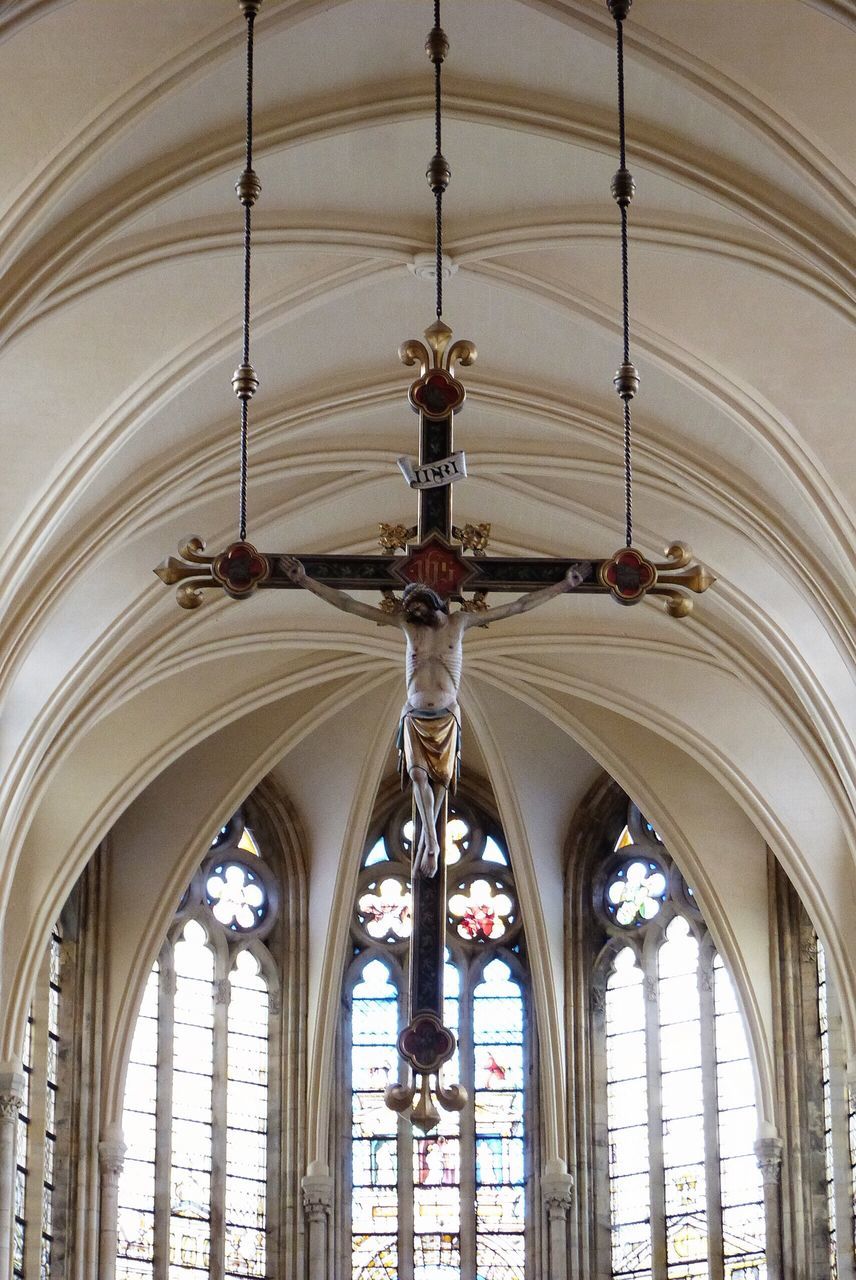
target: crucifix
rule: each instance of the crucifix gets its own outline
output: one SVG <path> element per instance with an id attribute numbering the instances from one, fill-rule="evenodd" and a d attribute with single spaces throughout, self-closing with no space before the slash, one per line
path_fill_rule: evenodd
<path id="1" fill-rule="evenodd" d="M 205 588 L 219 589 L 234 599 L 248 599 L 256 590 L 305 588 L 337 607 L 383 625 L 399 625 L 407 640 L 407 698 L 398 732 L 402 766 L 415 796 L 412 860 L 413 926 L 410 961 L 409 1019 L 397 1045 L 411 1072 L 410 1083 L 389 1086 L 386 1104 L 426 1132 L 440 1121 L 435 1100 L 446 1110 L 460 1110 L 467 1102 L 461 1085 L 441 1083 L 440 1070 L 454 1055 L 455 1037 L 443 1024 L 443 978 L 447 912 L 445 862 L 447 805 L 458 767 L 460 718 L 458 702 L 464 632 L 528 610 L 563 592 L 607 594 L 623 605 L 634 605 L 650 594 L 664 597 L 668 613 L 684 618 L 693 608 L 686 591 L 702 592 L 715 580 L 682 543 L 672 543 L 663 562 L 653 562 L 632 546 L 630 447 L 630 402 L 639 386 L 638 374 L 630 361 L 627 296 L 627 209 L 633 194 L 633 179 L 625 167 L 621 31 L 631 0 L 606 0 L 618 28 L 621 164 L 611 186 L 622 217 L 622 261 L 625 286 L 624 357 L 614 382 L 624 404 L 626 545 L 608 558 L 488 557 L 489 523 L 456 525 L 452 521 L 452 488 L 467 473 L 465 454 L 454 449 L 453 425 L 467 393 L 456 372 L 476 361 L 476 348 L 469 340 L 456 340 L 442 318 L 443 271 L 441 202 L 451 174 L 441 150 L 440 72 L 449 44 L 439 22 L 439 0 L 434 0 L 435 23 L 425 46 L 435 74 L 435 151 L 426 174 L 436 202 L 436 321 L 425 331 L 425 342 L 411 339 L 399 349 L 403 363 L 420 369 L 409 390 L 409 403 L 420 419 L 417 464 L 404 457 L 397 460 L 407 483 L 418 493 L 416 525 L 380 525 L 382 554 L 365 555 L 262 552 L 246 537 L 247 409 L 259 383 L 249 357 L 250 218 L 262 186 L 252 166 L 252 28 L 262 0 L 237 0 L 247 21 L 247 163 L 235 187 L 244 211 L 244 318 L 242 359 L 231 382 L 241 406 L 240 537 L 216 556 L 205 555 L 205 541 L 193 536 L 154 571 L 164 583 L 177 586 L 177 602 L 187 610 L 201 606 Z M 367 605 L 347 592 L 381 591 L 380 607 Z M 489 592 L 517 594 L 509 604 L 487 607 Z M 459 602 L 461 609 L 450 613 L 449 601 Z"/>
<path id="2" fill-rule="evenodd" d="M 413 1084 L 389 1086 L 387 1103 L 426 1132 L 440 1120 L 433 1096 L 446 1109 L 460 1109 L 467 1101 L 459 1085 L 443 1086 L 438 1072 L 455 1052 L 454 1036 L 443 1024 L 443 982 L 446 918 L 445 838 L 448 796 L 457 770 L 459 719 L 457 697 L 461 671 L 461 643 L 466 629 L 526 611 L 562 592 L 609 594 L 628 604 L 652 591 L 669 589 L 670 599 L 683 599 L 676 585 L 698 590 L 699 567 L 679 575 L 690 559 L 685 547 L 670 547 L 671 563 L 650 565 L 637 551 L 624 549 L 609 560 L 537 557 L 488 557 L 489 524 L 453 524 L 452 485 L 466 476 L 466 455 L 454 449 L 454 419 L 467 394 L 455 368 L 473 364 L 477 349 L 467 340 L 452 341 L 452 331 L 439 319 L 425 332 L 426 341 L 409 340 L 398 353 L 406 365 L 420 365 L 419 377 L 410 385 L 408 401 L 419 416 L 419 454 L 416 466 L 403 457 L 398 464 L 417 495 L 417 522 L 412 527 L 381 525 L 381 540 L 387 555 L 270 554 L 241 539 L 213 558 L 205 556 L 202 540 L 194 537 L 182 550 L 182 561 L 170 557 L 155 571 L 164 582 L 178 585 L 178 601 L 186 608 L 198 607 L 205 587 L 219 587 L 233 598 L 244 599 L 258 589 L 304 587 L 339 608 L 382 625 L 399 625 L 408 637 L 408 698 L 400 729 L 403 768 L 414 788 L 413 921 L 410 962 L 409 1021 L 399 1039 L 399 1049 L 413 1073 Z M 366 604 L 345 593 L 370 589 L 382 591 L 381 607 Z M 486 603 L 487 592 L 517 593 L 518 599 L 492 610 Z M 419 688 L 419 654 L 434 670 Z M 416 701 L 435 703 L 406 714 L 416 687 Z M 462 609 L 449 615 L 448 601 L 459 601 Z M 672 570 L 666 585 L 661 585 L 664 571 Z M 406 735 L 415 735 L 415 744 L 409 748 Z M 404 588 L 401 602 L 393 593 Z"/>

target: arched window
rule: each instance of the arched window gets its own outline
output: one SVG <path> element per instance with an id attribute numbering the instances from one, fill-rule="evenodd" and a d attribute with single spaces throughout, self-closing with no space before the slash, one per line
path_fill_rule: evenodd
<path id="1" fill-rule="evenodd" d="M 395 1041 L 407 1018 L 405 1006 L 407 945 L 411 933 L 410 846 L 412 831 L 409 802 L 399 804 L 369 842 L 360 874 L 352 924 L 353 950 L 345 981 L 344 1074 L 352 1105 L 344 1141 L 348 1185 L 343 1208 L 347 1223 L 340 1273 L 355 1280 L 529 1280 L 534 1236 L 530 1214 L 533 1039 L 523 931 L 509 853 L 498 825 L 476 806 L 457 799 L 451 807 L 447 841 L 448 895 L 444 1022 L 456 1033 L 459 1049 L 443 1075 L 466 1086 L 472 1101 L 461 1113 L 441 1113 L 440 1125 L 424 1136 L 383 1105 L 385 1085 L 403 1077 Z"/>
<path id="2" fill-rule="evenodd" d="M 172 1280 L 207 1280 L 211 1270 L 227 1278 L 269 1276 L 277 1264 L 275 1251 L 280 1099 L 280 882 L 241 817 L 223 827 L 185 894 L 164 945 L 146 984 L 133 1039 L 126 1083 L 123 1130 L 127 1149 L 119 1190 L 116 1280 L 169 1275 Z"/>
<path id="3" fill-rule="evenodd" d="M 766 1274 L 766 1230 L 762 1179 L 754 1151 L 757 1128 L 754 1078 L 744 1023 L 730 976 L 710 937 L 691 889 L 673 863 L 656 832 L 631 803 L 625 825 L 593 862 L 589 875 L 593 990 L 592 1035 L 596 1065 L 593 1096 L 597 1135 L 595 1148 L 608 1153 L 597 1187 L 599 1234 L 597 1247 L 604 1273 L 623 1280 L 692 1280 L 761 1280 Z"/>

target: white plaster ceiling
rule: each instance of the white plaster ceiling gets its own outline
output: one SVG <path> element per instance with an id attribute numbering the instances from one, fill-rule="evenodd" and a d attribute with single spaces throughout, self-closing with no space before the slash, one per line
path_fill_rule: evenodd
<path id="1" fill-rule="evenodd" d="M 150 571 L 189 532 L 218 549 L 236 536 L 238 411 L 229 382 L 240 353 L 241 217 L 232 186 L 242 166 L 244 25 L 233 0 L 24 0 L 0 6 L 0 80 L 4 118 L 0 215 L 0 376 L 2 380 L 2 799 L 6 906 L 5 983 L 23 981 L 26 943 L 38 938 L 94 845 L 132 805 L 175 804 L 176 843 L 192 867 L 201 836 L 274 765 L 314 840 L 309 765 L 326 753 L 334 833 L 353 861 L 352 786 L 372 791 L 392 760 L 381 739 L 401 659 L 398 641 L 294 591 L 182 612 Z M 629 163 L 638 186 L 630 212 L 633 349 L 643 382 L 635 406 L 635 542 L 650 555 L 681 538 L 718 576 L 687 622 L 669 619 L 654 602 L 626 610 L 605 599 L 568 600 L 469 640 L 478 767 L 491 773 L 506 823 L 539 809 L 532 729 L 554 780 L 558 742 L 567 742 L 570 796 L 603 763 L 641 801 L 707 887 L 707 912 L 741 974 L 763 962 L 740 911 L 734 859 L 717 857 L 715 832 L 740 821 L 779 854 L 803 895 L 848 991 L 853 981 L 853 517 L 854 217 L 856 13 L 850 0 L 635 0 L 626 29 Z M 431 71 L 422 49 L 432 6 L 412 0 L 264 0 L 257 26 L 257 116 L 253 358 L 262 386 L 251 406 L 249 537 L 274 551 L 373 549 L 379 520 L 411 522 L 412 499 L 394 463 L 416 443 L 397 346 L 433 320 L 432 288 L 407 269 L 432 243 L 432 204 L 423 176 L 432 148 Z M 445 319 L 480 349 L 457 430 L 472 476 L 455 490 L 456 520 L 491 520 L 496 551 L 605 556 L 623 542 L 620 407 L 610 382 L 620 356 L 617 214 L 608 189 L 616 165 L 614 31 L 602 0 L 446 0 L 445 149 L 454 176 L 446 199 L 446 248 L 459 268 L 446 287 Z M 532 850 L 532 894 L 557 891 L 567 806 L 550 803 L 552 848 Z M 206 805 L 184 831 L 181 800 L 197 753 L 204 753 Z M 355 685 L 366 692 L 347 736 L 329 731 L 331 706 Z M 527 766 L 514 768 L 514 707 L 526 708 Z M 185 872 L 164 852 L 149 906 Z M 334 888 L 326 853 L 312 908 L 325 918 Z M 254 750 L 212 749 L 231 723 Z M 4 1032 L 11 1053 L 20 1007 Z M 127 956 L 144 956 L 141 931 Z"/>

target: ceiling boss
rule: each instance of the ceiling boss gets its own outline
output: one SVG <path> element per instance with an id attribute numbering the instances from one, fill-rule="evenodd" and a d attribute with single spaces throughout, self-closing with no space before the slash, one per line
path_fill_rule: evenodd
<path id="1" fill-rule="evenodd" d="M 206 556 L 204 540 L 193 536 L 155 570 L 164 583 L 177 586 L 177 601 L 185 610 L 199 608 L 209 587 L 243 600 L 259 589 L 306 588 L 335 607 L 382 625 L 398 625 L 406 637 L 406 698 L 397 732 L 402 778 L 411 781 L 414 800 L 413 881 L 413 928 L 410 963 L 410 1021 L 399 1038 L 399 1050 L 412 1072 L 412 1083 L 389 1086 L 386 1103 L 426 1131 L 440 1120 L 436 1104 L 453 1111 L 467 1104 L 462 1087 L 440 1083 L 440 1068 L 454 1056 L 455 1038 L 442 1022 L 445 933 L 447 911 L 444 854 L 448 794 L 457 776 L 460 745 L 459 693 L 465 632 L 470 628 L 525 612 L 565 592 L 609 595 L 621 605 L 634 605 L 650 595 L 664 597 L 667 612 L 680 619 L 692 611 L 689 592 L 703 592 L 715 579 L 680 541 L 668 546 L 664 562 L 653 561 L 632 545 L 631 403 L 639 388 L 639 375 L 630 357 L 628 211 L 636 187 L 626 162 L 623 49 L 623 26 L 632 0 L 606 0 L 616 27 L 619 145 L 619 167 L 612 181 L 612 194 L 620 210 L 623 354 L 613 383 L 623 404 L 623 444 L 625 545 L 609 558 L 494 557 L 486 554 L 491 524 L 453 524 L 452 486 L 467 476 L 466 454 L 453 445 L 454 420 L 467 395 L 456 371 L 475 362 L 476 348 L 469 340 L 456 339 L 443 319 L 443 198 L 452 174 L 443 153 L 441 73 L 450 45 L 440 23 L 440 0 L 433 0 L 434 23 L 425 44 L 434 79 L 434 149 L 425 174 L 434 199 L 436 318 L 421 340 L 410 339 L 399 348 L 402 362 L 420 368 L 407 396 L 419 420 L 418 461 L 401 456 L 397 465 L 418 499 L 416 524 L 380 526 L 381 555 L 351 555 L 260 552 L 247 536 L 248 411 L 260 383 L 250 359 L 252 211 L 262 186 L 253 166 L 253 31 L 262 0 L 238 0 L 247 28 L 246 161 L 235 187 L 243 212 L 244 285 L 241 359 L 231 381 L 240 405 L 239 537 L 216 556 Z M 486 597 L 489 591 L 517 593 L 514 601 L 488 609 Z M 357 601 L 348 591 L 380 590 L 379 608 Z"/>

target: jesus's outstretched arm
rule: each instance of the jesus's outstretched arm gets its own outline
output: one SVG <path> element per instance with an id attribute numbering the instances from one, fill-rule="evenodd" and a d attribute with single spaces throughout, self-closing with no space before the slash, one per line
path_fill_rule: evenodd
<path id="1" fill-rule="evenodd" d="M 381 625 L 401 626 L 397 617 L 389 614 L 378 608 L 362 603 L 346 593 L 308 576 L 299 560 L 290 556 L 281 556 L 281 564 L 292 581 L 344 612 L 350 613 Z"/>
<path id="2" fill-rule="evenodd" d="M 576 588 L 590 575 L 592 566 L 587 562 L 579 562 L 572 565 L 560 581 L 538 590 L 529 593 L 509 603 L 481 612 L 469 612 L 457 614 L 464 629 L 476 626 L 485 626 L 495 621 L 526 612 L 537 607 L 555 597 Z"/>

